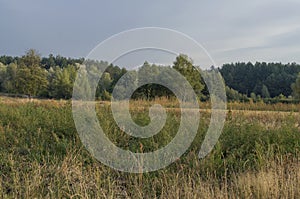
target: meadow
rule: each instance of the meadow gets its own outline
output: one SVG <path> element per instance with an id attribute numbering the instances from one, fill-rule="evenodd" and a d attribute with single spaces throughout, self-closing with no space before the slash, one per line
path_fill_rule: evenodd
<path id="1" fill-rule="evenodd" d="M 224 128 L 221 136 L 213 151 L 203 159 L 198 159 L 198 153 L 210 120 L 209 103 L 200 103 L 201 120 L 195 140 L 185 154 L 171 165 L 158 171 L 140 174 L 135 174 L 117 171 L 99 162 L 91 156 L 81 143 L 73 121 L 71 101 L 41 100 L 33 100 L 1 97 L 0 102 L 0 198 L 7 198 L 300 198 L 300 105 L 290 104 L 238 103 L 228 103 L 228 112 Z M 104 131 L 113 143 L 122 148 L 136 152 L 145 152 L 155 150 L 169 143 L 176 133 L 180 120 L 180 113 L 177 102 L 164 99 L 158 99 L 154 101 L 131 101 L 131 114 L 136 123 L 143 125 L 149 124 L 148 107 L 154 103 L 158 103 L 167 108 L 167 122 L 160 133 L 148 139 L 138 139 L 125 134 L 115 123 L 110 111 L 110 104 L 106 102 L 99 102 L 96 108 L 100 124 Z"/>

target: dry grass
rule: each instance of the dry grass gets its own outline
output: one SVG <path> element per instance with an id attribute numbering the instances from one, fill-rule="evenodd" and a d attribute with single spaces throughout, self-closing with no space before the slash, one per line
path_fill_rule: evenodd
<path id="1" fill-rule="evenodd" d="M 290 164 L 271 162 L 272 166 L 260 170 L 255 172 L 251 171 L 242 173 L 237 173 L 230 179 L 225 176 L 221 181 L 212 175 L 203 181 L 200 173 L 195 170 L 184 171 L 184 169 L 180 169 L 175 173 L 159 171 L 159 177 L 151 178 L 138 174 L 130 175 L 113 171 L 98 164 L 94 164 L 87 167 L 83 165 L 76 152 L 69 152 L 61 162 L 53 160 L 55 164 L 46 164 L 42 165 L 37 162 L 32 162 L 30 169 L 27 173 L 19 172 L 18 165 L 14 165 L 13 158 L 10 160 L 12 164 L 12 179 L 9 179 L 13 185 L 11 190 L 7 190 L 5 186 L 0 186 L 0 192 L 3 198 L 9 197 L 10 198 L 163 198 L 167 199 L 172 198 L 205 198 L 209 199 L 214 198 L 273 198 L 300 198 L 300 163 L 295 162 Z M 0 185 L 6 184 L 1 177 Z"/>
<path id="2" fill-rule="evenodd" d="M 33 99 L 25 98 L 16 98 L 0 96 L 0 103 L 3 104 L 14 106 L 24 105 L 29 103 L 33 103 L 39 106 L 45 106 L 58 107 L 66 105 L 69 102 L 65 100 L 43 99 L 37 99 L 31 98 Z"/>
<path id="3" fill-rule="evenodd" d="M 236 176 L 236 178 L 233 183 L 235 188 L 237 188 L 235 191 L 244 198 L 290 198 L 300 198 L 300 189 L 299 191 L 300 183 L 300 164 L 295 164 L 287 165 L 285 162 L 280 164 L 274 164 L 270 167 L 256 172 L 247 172 Z"/>
<path id="4" fill-rule="evenodd" d="M 198 159 L 199 144 L 197 141 L 182 158 L 166 168 L 155 172 L 142 174 L 132 174 L 116 171 L 98 162 L 89 155 L 80 142 L 73 126 L 69 102 L 64 101 L 46 100 L 34 101 L 29 103 L 24 99 L 1 98 L 0 103 L 0 198 L 167 198 L 287 198 L 300 198 L 300 147 L 299 126 L 300 116 L 297 112 L 276 111 L 230 110 L 227 119 L 222 137 L 212 153 L 203 160 Z M 133 115 L 146 110 L 137 108 L 149 105 L 154 102 L 144 101 L 133 101 Z M 177 112 L 177 106 L 175 102 L 160 99 L 154 103 L 162 103 L 171 112 Z M 99 109 L 102 115 L 107 114 L 108 102 L 101 102 Z M 204 121 L 209 120 L 210 111 L 206 109 L 201 110 Z M 107 119 L 107 127 L 117 132 L 109 119 Z M 292 107 L 288 105 L 279 109 L 286 110 Z M 173 130 L 173 126 L 169 125 L 167 131 Z M 118 133 L 117 140 L 122 138 Z M 175 120 L 179 115 L 174 114 Z M 236 107 L 243 105 L 236 103 Z"/>

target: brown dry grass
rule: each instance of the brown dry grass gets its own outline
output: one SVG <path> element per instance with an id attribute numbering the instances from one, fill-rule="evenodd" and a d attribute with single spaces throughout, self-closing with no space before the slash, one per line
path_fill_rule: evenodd
<path id="1" fill-rule="evenodd" d="M 18 142 L 29 140 L 30 144 L 36 139 L 37 143 L 48 136 L 46 127 L 41 130 L 40 126 L 46 122 L 34 124 L 30 121 L 25 127 L 36 125 L 32 128 L 24 128 L 16 125 L 14 120 L 0 126 L 0 139 L 2 144 L 8 144 L 13 150 L 9 151 L 9 147 L 0 149 L 0 198 L 167 198 L 268 198 L 300 198 L 300 159 L 299 154 L 289 154 L 277 152 L 269 159 L 262 155 L 264 164 L 257 168 L 244 171 L 235 170 L 228 174 L 226 165 L 221 177 L 211 170 L 204 174 L 201 168 L 203 161 L 198 160 L 195 151 L 191 151 L 183 162 L 177 161 L 171 167 L 149 174 L 129 174 L 116 171 L 96 161 L 88 161 L 90 157 L 83 156 L 84 148 L 75 141 L 78 146 L 69 140 L 65 141 L 63 136 L 59 137 L 54 136 L 55 140 L 53 143 L 70 142 L 65 155 L 62 158 L 56 154 L 51 155 L 39 153 L 43 146 L 37 149 L 34 155 L 42 157 L 30 159 L 20 151 L 14 150 L 28 143 L 22 143 L 17 147 Z M 291 108 L 296 108 L 289 105 L 279 105 L 283 107 L 273 107 L 272 111 L 257 111 L 252 109 L 242 110 L 231 109 L 228 113 L 226 125 L 238 128 L 249 125 L 249 131 L 240 133 L 250 133 L 258 128 L 250 128 L 252 124 L 259 125 L 259 129 L 277 132 L 276 130 L 289 127 L 293 130 L 294 126 L 299 128 L 300 113 L 285 111 Z M 57 112 L 69 101 L 45 100 L 35 100 L 8 98 L 1 98 L 0 103 L 11 108 L 10 112 L 1 113 L 3 119 L 8 115 L 14 115 L 14 106 L 22 106 L 30 102 L 37 106 L 48 107 L 49 111 Z M 179 111 L 176 102 L 165 101 L 165 99 L 160 99 L 154 103 L 166 105 L 168 111 Z M 147 101 L 134 101 L 132 105 L 135 112 L 141 107 L 148 106 L 154 102 Z M 209 165 L 215 166 L 219 160 L 222 164 L 226 164 L 226 160 L 221 160 L 221 155 L 214 159 L 206 159 Z M 54 129 L 51 133 L 55 135 L 56 131 L 65 131 L 64 126 L 67 122 L 56 126 L 60 129 Z M 206 108 L 199 110 L 209 119 L 210 110 Z M 49 117 L 48 119 L 58 119 L 49 122 L 48 128 L 54 125 L 60 118 Z M 103 106 L 108 106 L 109 102 L 98 102 Z M 31 146 L 29 154 L 34 150 L 36 146 Z M 32 107 L 33 114 L 44 114 L 44 112 L 34 112 Z M 235 107 L 242 107 L 242 104 L 236 104 Z M 28 138 L 30 134 L 34 134 L 33 138 Z M 63 114 L 57 114 L 52 114 L 57 117 Z M 16 115 L 15 118 L 22 117 L 22 115 Z M 223 166 L 217 165 L 216 170 Z M 257 153 L 264 153 L 264 151 L 257 151 Z M 242 161 L 237 158 L 235 161 Z M 55 107 L 54 111 L 50 107 Z M 38 117 L 43 115 L 38 115 L 33 117 Z"/>
<path id="2" fill-rule="evenodd" d="M 32 162 L 30 171 L 26 173 L 19 171 L 18 166 L 14 164 L 13 157 L 11 160 L 13 171 L 12 180 L 13 187 L 12 194 L 9 195 L 10 198 L 155 198 L 158 194 L 162 199 L 179 198 L 218 198 L 222 199 L 235 198 L 296 198 L 300 198 L 300 163 L 291 163 L 291 166 L 284 163 L 272 162 L 270 166 L 259 170 L 255 172 L 251 171 L 247 172 L 234 174 L 232 180 L 227 179 L 226 174 L 221 181 L 217 179 L 212 175 L 205 180 L 201 179 L 201 174 L 195 170 L 184 171 L 180 169 L 175 173 L 160 172 L 159 178 L 148 178 L 138 175 L 130 175 L 115 172 L 98 164 L 87 167 L 83 165 L 81 160 L 77 156 L 76 152 L 69 152 L 62 162 L 55 162 L 58 164 L 44 164 L 42 165 L 37 162 Z M 5 193 L 5 187 L 0 186 L 0 192 L 5 199 L 8 195 L 2 194 Z M 149 187 L 146 192 L 145 187 Z"/>

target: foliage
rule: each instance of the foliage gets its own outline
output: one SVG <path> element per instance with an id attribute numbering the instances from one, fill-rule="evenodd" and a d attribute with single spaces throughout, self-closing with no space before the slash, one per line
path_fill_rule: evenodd
<path id="1" fill-rule="evenodd" d="M 285 96 L 290 96 L 293 90 L 289 87 L 296 79 L 297 75 L 300 71 L 300 66 L 295 63 L 284 64 L 280 63 L 273 63 L 257 62 L 254 64 L 250 63 L 239 63 L 225 64 L 219 69 L 224 79 L 227 86 L 236 90 L 241 93 L 245 94 L 249 96 L 252 92 L 263 97 L 264 95 L 268 96 L 265 87 L 263 90 L 263 85 L 267 86 L 270 97 L 274 97 L 282 94 Z M 263 94 L 262 92 L 266 92 Z"/>
<path id="2" fill-rule="evenodd" d="M 270 98 L 270 95 L 268 89 L 266 85 L 263 85 L 262 88 L 261 94 L 263 98 Z"/>
<path id="3" fill-rule="evenodd" d="M 51 54 L 47 57 L 41 58 L 36 50 L 29 49 L 23 57 L 0 56 L 0 92 L 18 95 L 26 95 L 36 97 L 41 97 L 61 99 L 71 99 L 75 79 L 79 68 L 83 68 L 86 72 L 82 74 L 84 78 L 80 84 L 83 86 L 82 91 L 91 90 L 94 86 L 96 91 L 95 96 L 96 99 L 105 100 L 111 99 L 112 93 L 117 83 L 127 70 L 103 61 L 98 61 L 79 59 L 66 58 L 59 55 L 55 56 Z M 300 70 L 300 66 L 294 63 L 289 64 L 273 63 L 246 63 L 224 64 L 222 68 L 201 71 L 199 67 L 194 65 L 191 59 L 186 55 L 178 55 L 172 66 L 161 66 L 145 62 L 142 66 L 135 71 L 131 71 L 131 78 L 144 78 L 155 80 L 172 82 L 176 83 L 164 69 L 171 68 L 176 70 L 183 75 L 190 84 L 200 100 L 205 101 L 209 100 L 208 82 L 204 83 L 203 75 L 208 75 L 215 71 L 221 73 L 226 83 L 226 94 L 229 101 L 233 101 L 248 102 L 251 98 L 253 102 L 259 102 L 262 100 L 269 103 L 277 102 L 290 103 L 298 103 L 295 99 L 299 98 L 299 77 L 296 81 L 297 74 Z M 174 93 L 164 86 L 152 83 L 141 86 L 130 96 L 134 99 L 145 99 L 152 100 L 158 97 L 174 98 Z M 97 80 L 93 86 L 89 87 L 88 77 Z M 124 94 L 127 89 L 118 87 L 119 91 Z M 293 94 L 294 99 L 286 98 Z M 140 85 L 142 81 L 137 81 L 136 83 Z M 103 75 L 98 78 L 99 73 Z M 136 72 L 136 76 L 132 74 Z"/>
<path id="4" fill-rule="evenodd" d="M 47 75 L 46 71 L 39 67 L 40 59 L 39 55 L 33 50 L 29 50 L 26 54 L 26 55 L 21 58 L 21 63 L 19 69 L 16 74 L 15 83 L 16 87 L 15 88 L 17 93 L 20 93 L 25 94 L 31 96 L 36 96 L 41 94 L 47 87 L 48 82 L 47 81 Z"/>
<path id="5" fill-rule="evenodd" d="M 177 56 L 173 68 L 179 72 L 185 77 L 192 87 L 196 94 L 200 97 L 201 97 L 202 93 L 200 93 L 204 90 L 205 86 L 205 85 L 202 78 L 201 77 L 200 72 L 200 68 L 195 67 L 193 64 L 192 60 L 189 59 L 187 55 L 182 55 Z"/>
<path id="6" fill-rule="evenodd" d="M 234 101 L 247 102 L 249 101 L 248 97 L 244 94 L 242 94 L 235 90 L 226 86 L 225 89 L 228 102 L 229 101 Z"/>
<path id="7" fill-rule="evenodd" d="M 72 97 L 73 85 L 76 75 L 76 69 L 74 66 L 68 65 L 67 67 L 63 68 L 55 67 L 55 69 L 53 69 L 53 74 L 51 80 L 50 78 L 50 82 L 49 95 L 54 98 L 63 99 L 69 99 Z"/>
<path id="8" fill-rule="evenodd" d="M 294 82 L 291 86 L 293 91 L 293 95 L 296 99 L 300 99 L 300 73 L 299 73 L 297 78 L 295 82 L 295 84 Z"/>

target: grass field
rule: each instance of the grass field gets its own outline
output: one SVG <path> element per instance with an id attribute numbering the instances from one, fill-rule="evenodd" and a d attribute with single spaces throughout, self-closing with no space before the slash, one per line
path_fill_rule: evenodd
<path id="1" fill-rule="evenodd" d="M 0 198 L 300 198 L 300 105 L 284 104 L 268 105 L 261 103 L 229 103 L 227 117 L 222 135 L 214 149 L 206 158 L 199 160 L 197 156 L 210 120 L 209 104 L 205 103 L 200 104 L 201 119 L 197 135 L 190 148 L 181 158 L 166 168 L 153 172 L 141 174 L 135 174 L 120 172 L 112 169 L 95 160 L 83 146 L 77 134 L 72 117 L 71 101 L 35 100 L 8 98 L 1 97 L 0 102 Z M 110 111 L 110 103 L 102 102 L 97 104 L 97 112 L 101 126 L 113 143 L 122 148 L 136 152 L 145 152 L 155 150 L 169 143 L 175 135 L 180 121 L 180 115 L 177 102 L 171 102 L 164 99 L 159 99 L 155 103 L 161 104 L 167 108 L 167 122 L 160 133 L 149 139 L 139 139 L 131 137 L 121 131 L 115 123 Z M 143 125 L 149 123 L 148 108 L 154 102 L 140 101 L 132 101 L 131 106 L 131 114 L 136 123 Z"/>

